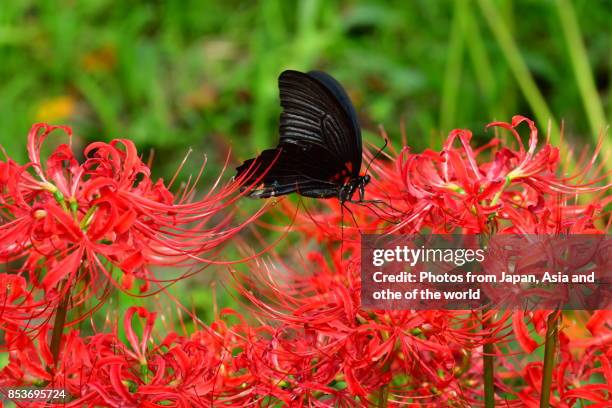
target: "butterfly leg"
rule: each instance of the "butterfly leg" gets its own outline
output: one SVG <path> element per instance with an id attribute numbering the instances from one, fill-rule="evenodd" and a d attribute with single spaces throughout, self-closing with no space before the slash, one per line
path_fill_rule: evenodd
<path id="1" fill-rule="evenodd" d="M 365 184 L 363 183 L 362 182 L 359 186 L 359 201 L 364 201 L 365 197 Z"/>
<path id="2" fill-rule="evenodd" d="M 346 206 L 344 202 L 340 205 L 348 211 L 354 223 L 360 234 L 363 234 L 356 219 L 354 214 L 350 209 L 348 206 Z"/>
<path id="3" fill-rule="evenodd" d="M 392 224 L 397 224 L 400 222 L 397 220 L 398 214 L 398 210 L 394 209 L 392 205 L 382 200 L 350 200 L 346 202 L 357 205 L 364 206 L 369 209 L 384 220 Z M 386 211 L 385 208 L 390 208 L 393 212 Z M 383 215 L 379 214 L 378 211 L 380 211 Z M 400 214 L 404 214 L 401 211 Z"/>

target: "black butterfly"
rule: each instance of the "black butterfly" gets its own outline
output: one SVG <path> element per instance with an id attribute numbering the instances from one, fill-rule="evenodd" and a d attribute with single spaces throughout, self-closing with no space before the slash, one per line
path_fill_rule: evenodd
<path id="1" fill-rule="evenodd" d="M 237 177 L 245 176 L 245 184 L 250 185 L 258 184 L 248 195 L 257 198 L 266 198 L 295 192 L 303 196 L 319 198 L 337 197 L 341 202 L 350 201 L 357 190 L 360 201 L 364 200 L 365 187 L 371 179 L 369 175 L 360 175 L 362 159 L 362 145 L 361 132 L 354 107 L 342 86 L 328 74 L 318 71 L 303 73 L 287 69 L 279 77 L 280 101 L 283 109 L 280 118 L 280 141 L 276 148 L 263 151 L 257 158 L 247 160 L 237 168 Z"/>

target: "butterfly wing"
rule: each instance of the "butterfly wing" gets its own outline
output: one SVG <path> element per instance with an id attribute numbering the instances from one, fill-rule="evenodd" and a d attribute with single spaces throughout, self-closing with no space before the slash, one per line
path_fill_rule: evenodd
<path id="1" fill-rule="evenodd" d="M 245 184 L 249 186 L 253 185 L 254 189 L 248 194 L 254 198 L 265 198 L 287 194 L 294 192 L 302 195 L 322 198 L 338 196 L 339 183 L 334 180 L 328 181 L 331 170 L 326 168 L 325 163 L 335 163 L 334 158 L 329 156 L 327 151 L 320 149 L 316 146 L 306 150 L 295 144 L 287 144 L 273 149 L 265 150 L 256 158 L 245 161 L 237 170 L 237 177 L 245 176 Z M 313 156 L 320 158 L 313 161 Z M 319 161 L 322 157 L 324 161 Z"/>
<path id="2" fill-rule="evenodd" d="M 282 72 L 279 78 L 280 99 L 283 110 L 280 117 L 280 145 L 291 143 L 309 148 L 315 144 L 327 152 L 339 162 L 338 171 L 342 170 L 339 166 L 345 166 L 351 175 L 358 176 L 360 171 L 362 155 L 362 145 L 361 134 L 355 110 L 342 86 L 333 78 L 327 74 L 319 71 L 312 71 L 306 74 L 296 71 L 289 70 Z"/>
<path id="3" fill-rule="evenodd" d="M 355 111 L 346 93 L 338 82 L 328 75 L 318 71 L 312 71 L 307 74 L 296 71 L 284 71 L 279 78 L 279 85 L 282 110 L 280 121 L 280 140 L 276 149 L 265 150 L 259 157 L 247 161 L 237 168 L 238 177 L 247 173 L 246 184 L 258 184 L 250 194 L 251 197 L 264 198 L 296 192 L 302 195 L 321 198 L 337 196 L 340 189 L 346 179 L 358 176 L 361 165 L 362 150 L 360 129 L 356 117 Z"/>

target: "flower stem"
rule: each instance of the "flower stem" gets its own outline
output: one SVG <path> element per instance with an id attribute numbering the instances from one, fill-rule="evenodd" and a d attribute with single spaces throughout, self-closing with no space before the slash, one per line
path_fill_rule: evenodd
<path id="1" fill-rule="evenodd" d="M 380 408 L 387 408 L 388 400 L 389 389 L 389 385 L 387 384 L 380 389 L 378 393 L 378 400 L 377 407 Z"/>
<path id="2" fill-rule="evenodd" d="M 487 339 L 483 346 L 484 390 L 484 399 L 486 408 L 491 408 L 495 406 L 494 385 L 494 357 L 495 351 L 494 344 Z M 482 322 L 483 330 L 486 332 L 489 327 L 489 321 L 490 317 L 487 316 L 489 311 L 485 309 L 482 313 L 483 319 L 483 324 Z"/>
<path id="3" fill-rule="evenodd" d="M 445 132 L 450 130 L 456 117 L 456 107 L 459 105 L 458 100 L 460 94 L 461 74 L 463 63 L 463 51 L 465 47 L 465 16 L 466 12 L 465 3 L 460 0 L 454 1 L 454 9 L 449 38 L 449 45 L 447 55 L 447 62 L 444 77 L 441 103 L 440 118 L 440 129 Z"/>
<path id="4" fill-rule="evenodd" d="M 605 129 L 606 124 L 606 120 L 604 107 L 596 86 L 596 82 L 593 76 L 593 70 L 589 63 L 589 58 L 581 32 L 574 6 L 571 1 L 563 0 L 555 2 L 561 24 L 559 26 L 560 30 L 563 34 L 567 46 L 567 50 L 575 77 L 577 88 L 580 94 L 586 115 L 592 132 L 593 144 L 597 145 L 601 136 L 601 132 Z M 612 146 L 610 139 L 604 136 L 601 141 L 603 143 L 602 152 L 608 151 Z M 608 175 L 612 169 L 612 165 L 607 161 L 601 161 L 606 168 Z"/>
<path id="5" fill-rule="evenodd" d="M 558 340 L 558 323 L 560 314 L 558 311 L 554 311 L 548 316 L 547 323 L 547 328 L 545 341 L 543 373 L 542 380 L 540 402 L 540 408 L 549 408 L 551 390 L 553 369 L 555 364 L 555 356 Z"/>
<path id="6" fill-rule="evenodd" d="M 70 300 L 70 288 L 67 288 L 55 311 L 55 316 L 54 323 L 52 331 L 52 335 L 50 343 L 50 348 L 53 358 L 55 365 L 57 365 L 59 357 L 61 341 L 64 329 L 66 318 L 69 300 Z"/>
<path id="7" fill-rule="evenodd" d="M 378 392 L 378 401 L 376 406 L 379 408 L 387 408 L 388 404 L 389 396 L 389 385 L 387 382 Z M 387 359 L 383 366 L 383 372 L 388 372 L 391 367 L 391 357 L 387 355 Z M 388 335 L 385 331 L 382 336 L 386 339 L 388 338 Z"/>
<path id="8" fill-rule="evenodd" d="M 540 122 L 544 124 L 551 121 L 551 141 L 562 148 L 562 154 L 567 154 L 567 148 L 560 143 L 561 137 L 559 127 L 533 77 L 505 20 L 499 13 L 499 8 L 493 0 L 479 0 L 478 4 L 486 21 L 506 60 L 508 65 L 514 76 L 519 87 L 534 113 Z"/>

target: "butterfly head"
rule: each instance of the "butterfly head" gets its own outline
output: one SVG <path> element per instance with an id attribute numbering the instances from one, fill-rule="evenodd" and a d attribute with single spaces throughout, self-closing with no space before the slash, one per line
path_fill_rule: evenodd
<path id="1" fill-rule="evenodd" d="M 339 191 L 339 199 L 341 203 L 348 201 L 353 201 L 353 197 L 356 192 L 359 191 L 359 201 L 363 201 L 365 196 L 365 187 L 371 180 L 370 176 L 366 174 L 367 175 L 360 175 L 351 179 L 342 186 Z"/>

